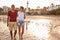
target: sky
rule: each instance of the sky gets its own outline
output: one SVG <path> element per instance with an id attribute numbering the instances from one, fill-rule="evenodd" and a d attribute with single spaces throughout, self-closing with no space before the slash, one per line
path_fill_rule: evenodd
<path id="1" fill-rule="evenodd" d="M 27 1 L 29 2 L 29 6 L 27 7 L 33 8 L 37 8 L 35 7 L 40 6 L 40 8 L 43 8 L 45 5 L 47 7 L 48 6 L 52 3 L 54 3 L 56 6 L 56 4 L 60 4 L 60 0 L 0 0 L 0 7 L 4 6 L 8 6 L 9 7 L 13 4 L 17 7 L 24 6 L 26 9 L 26 5 Z"/>

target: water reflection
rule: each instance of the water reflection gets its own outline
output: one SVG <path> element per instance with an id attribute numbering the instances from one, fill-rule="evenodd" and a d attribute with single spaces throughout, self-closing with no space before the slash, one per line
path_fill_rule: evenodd
<path id="1" fill-rule="evenodd" d="M 0 16 L 0 23 L 1 21 L 5 23 L 7 22 L 7 16 Z"/>
<path id="2" fill-rule="evenodd" d="M 36 20 L 31 20 L 31 21 L 28 26 L 28 30 L 30 30 L 33 34 L 34 35 L 38 36 L 39 38 L 46 39 L 49 37 L 49 34 L 48 34 L 50 31 L 49 32 L 50 28 L 51 25 L 50 24 L 51 20 L 45 19 L 40 19 Z"/>

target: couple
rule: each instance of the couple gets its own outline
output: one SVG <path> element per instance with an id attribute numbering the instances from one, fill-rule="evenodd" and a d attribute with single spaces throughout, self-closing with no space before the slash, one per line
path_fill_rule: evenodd
<path id="1" fill-rule="evenodd" d="M 22 38 L 24 32 L 24 20 L 26 18 L 26 16 L 24 11 L 24 7 L 21 6 L 19 11 L 18 11 L 15 9 L 15 5 L 11 5 L 11 10 L 8 11 L 8 20 L 7 20 L 8 22 L 7 23 L 9 27 L 9 30 L 10 30 L 11 40 L 13 40 L 13 39 L 16 40 L 15 36 L 16 36 L 16 33 L 17 33 L 17 28 L 18 28 L 18 33 L 19 33 L 19 40 Z M 14 34 L 13 34 L 13 30 L 14 30 Z M 17 27 L 17 25 L 19 26 Z M 13 36 L 13 35 L 15 35 Z"/>

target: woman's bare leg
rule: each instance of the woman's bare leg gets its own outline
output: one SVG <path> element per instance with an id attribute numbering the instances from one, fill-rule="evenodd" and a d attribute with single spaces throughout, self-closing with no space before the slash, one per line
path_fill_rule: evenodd
<path id="1" fill-rule="evenodd" d="M 19 40 L 20 40 L 20 36 L 21 32 L 20 34 L 21 30 L 21 26 L 18 26 L 18 28 Z"/>
<path id="2" fill-rule="evenodd" d="M 24 24 L 22 27 L 22 35 L 20 36 L 23 36 L 24 32 Z"/>

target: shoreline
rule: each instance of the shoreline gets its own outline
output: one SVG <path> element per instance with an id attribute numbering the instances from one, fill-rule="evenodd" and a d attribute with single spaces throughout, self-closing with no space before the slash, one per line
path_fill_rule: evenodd
<path id="1" fill-rule="evenodd" d="M 60 15 L 25 15 L 28 16 L 60 16 Z M 6 15 L 0 15 L 1 16 L 8 16 Z"/>

